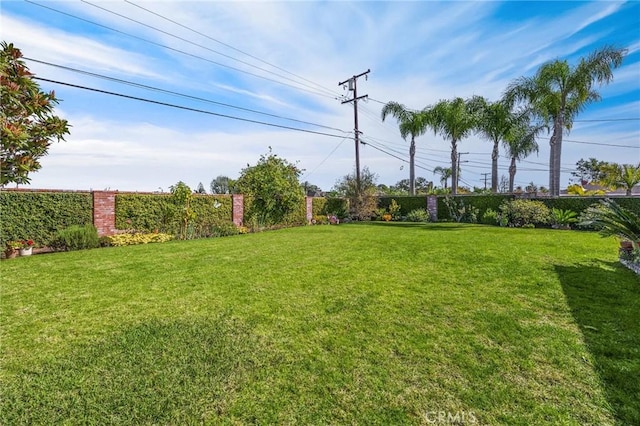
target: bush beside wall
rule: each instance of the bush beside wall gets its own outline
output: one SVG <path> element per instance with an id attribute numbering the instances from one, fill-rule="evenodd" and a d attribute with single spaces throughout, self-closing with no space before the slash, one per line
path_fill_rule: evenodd
<path id="1" fill-rule="evenodd" d="M 32 239 L 39 246 L 48 245 L 54 238 L 58 231 L 73 225 L 91 225 L 93 220 L 93 199 L 91 193 L 57 192 L 26 192 L 2 191 L 0 195 L 0 246 L 11 240 Z"/>

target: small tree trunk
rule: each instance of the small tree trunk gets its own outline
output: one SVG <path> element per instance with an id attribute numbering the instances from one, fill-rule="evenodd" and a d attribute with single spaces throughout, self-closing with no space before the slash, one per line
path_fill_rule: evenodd
<path id="1" fill-rule="evenodd" d="M 409 188 L 411 196 L 415 196 L 415 139 L 412 134 L 410 149 L 410 177 Z"/>
<path id="2" fill-rule="evenodd" d="M 457 156 L 458 158 L 457 149 L 457 141 L 453 138 L 451 144 L 452 149 L 451 153 L 452 169 L 451 174 L 452 172 L 452 183 L 451 187 L 453 196 L 457 194 L 458 184 L 458 167 Z"/>
<path id="3" fill-rule="evenodd" d="M 492 154 L 492 161 L 491 184 L 491 190 L 494 194 L 498 192 L 498 168 L 499 146 L 499 140 L 494 140 L 494 144 Z"/>
<path id="4" fill-rule="evenodd" d="M 512 193 L 514 192 L 514 183 L 516 171 L 516 159 L 517 158 L 513 157 L 511 159 L 511 163 L 509 169 L 509 192 Z"/>
<path id="5" fill-rule="evenodd" d="M 555 156 L 555 143 L 556 133 L 554 127 L 554 132 L 550 139 L 550 146 L 549 169 L 549 192 L 551 196 L 555 196 L 555 178 L 554 174 Z"/>

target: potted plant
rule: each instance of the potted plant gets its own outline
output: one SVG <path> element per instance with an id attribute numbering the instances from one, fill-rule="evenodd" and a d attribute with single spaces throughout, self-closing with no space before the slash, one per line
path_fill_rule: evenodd
<path id="1" fill-rule="evenodd" d="M 27 240 L 22 240 L 21 245 L 19 249 L 20 256 L 30 256 L 32 253 L 33 246 L 34 244 L 33 240 L 29 239 Z"/>
<path id="2" fill-rule="evenodd" d="M 19 251 L 22 247 L 22 241 L 13 240 L 11 241 L 7 241 L 5 245 L 5 251 L 4 249 L 5 258 L 9 259 L 11 258 L 15 258 L 18 254 L 18 249 Z"/>

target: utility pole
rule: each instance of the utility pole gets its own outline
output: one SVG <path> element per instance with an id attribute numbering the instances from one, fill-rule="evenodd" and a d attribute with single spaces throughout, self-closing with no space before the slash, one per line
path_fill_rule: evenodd
<path id="1" fill-rule="evenodd" d="M 361 184 L 360 173 L 359 150 L 360 140 L 359 142 L 358 115 L 357 100 L 365 98 L 369 95 L 365 95 L 358 97 L 357 92 L 357 79 L 360 77 L 365 76 L 370 72 L 370 68 L 368 70 L 360 74 L 354 76 L 342 82 L 338 83 L 339 87 L 348 84 L 348 90 L 353 92 L 353 98 L 348 100 L 342 101 L 342 104 L 353 102 L 354 108 L 354 138 L 355 144 L 356 166 L 356 181 L 357 193 L 360 194 Z"/>
<path id="2" fill-rule="evenodd" d="M 484 177 L 484 188 L 486 191 L 487 187 L 487 176 L 491 174 L 492 173 L 481 173 Z"/>

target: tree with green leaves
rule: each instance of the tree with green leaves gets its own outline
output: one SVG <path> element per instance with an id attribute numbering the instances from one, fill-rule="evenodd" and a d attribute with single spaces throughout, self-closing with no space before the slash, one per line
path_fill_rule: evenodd
<path id="1" fill-rule="evenodd" d="M 414 186 L 416 194 L 426 194 L 430 192 L 433 187 L 433 182 L 429 181 L 423 177 L 416 177 Z M 390 189 L 395 191 L 398 194 L 410 194 L 410 179 L 403 179 L 394 184 Z"/>
<path id="2" fill-rule="evenodd" d="M 346 175 L 335 184 L 333 189 L 337 196 L 349 199 L 349 208 L 351 217 L 357 220 L 369 220 L 375 213 L 377 206 L 376 192 L 377 188 L 376 183 L 378 176 L 366 166 L 361 170 L 360 177 L 360 192 L 358 188 L 355 170 L 353 173 Z"/>
<path id="3" fill-rule="evenodd" d="M 261 155 L 257 164 L 253 166 L 248 165 L 241 172 L 235 186 L 238 192 L 251 197 L 252 202 L 247 214 L 252 218 L 256 220 L 259 225 L 270 226 L 283 223 L 287 216 L 294 212 L 302 205 L 304 198 L 303 190 L 298 179 L 301 173 L 297 166 L 273 154 L 270 149 L 269 154 Z"/>
<path id="4" fill-rule="evenodd" d="M 522 160 L 534 152 L 538 153 L 539 147 L 536 138 L 538 134 L 545 126 L 539 125 L 534 125 L 528 124 L 526 120 L 519 120 L 518 125 L 514 125 L 505 136 L 503 143 L 508 155 L 511 160 L 509 168 L 509 192 L 514 193 L 514 180 L 517 169 L 516 162 Z M 526 116 L 527 112 L 522 113 Z"/>
<path id="5" fill-rule="evenodd" d="M 191 207 L 190 203 L 192 199 L 192 190 L 188 185 L 181 181 L 177 183 L 169 188 L 172 195 L 172 199 L 174 206 L 180 225 L 178 238 L 183 240 L 188 238 L 189 222 L 196 218 L 196 214 Z"/>
<path id="6" fill-rule="evenodd" d="M 439 174 L 440 176 L 440 181 L 443 186 L 444 189 L 446 190 L 448 187 L 447 183 L 449 178 L 451 178 L 452 175 L 451 168 L 438 166 L 434 168 L 433 173 L 435 174 Z"/>
<path id="7" fill-rule="evenodd" d="M 452 100 L 441 100 L 432 107 L 427 109 L 428 120 L 435 133 L 439 134 L 445 139 L 450 141 L 451 146 L 452 194 L 456 195 L 458 187 L 458 177 L 459 171 L 457 145 L 459 141 L 467 137 L 476 127 L 478 120 L 478 115 L 471 101 L 457 97 Z"/>
<path id="8" fill-rule="evenodd" d="M 563 133 L 570 131 L 577 115 L 589 104 L 601 99 L 600 95 L 594 86 L 598 85 L 607 84 L 613 79 L 613 70 L 621 65 L 627 50 L 606 46 L 584 58 L 575 66 L 570 66 L 566 60 L 556 60 L 542 65 L 533 77 L 520 77 L 508 85 L 505 97 L 510 102 L 524 102 L 529 104 L 540 119 L 553 129 L 550 140 L 549 183 L 549 191 L 552 196 L 558 196 L 560 188 L 561 152 L 562 147 Z"/>
<path id="9" fill-rule="evenodd" d="M 604 165 L 601 169 L 602 176 L 600 182 L 605 185 L 614 188 L 622 188 L 626 190 L 626 195 L 631 197 L 633 187 L 640 184 L 640 162 L 636 165 L 628 164 L 623 164 L 612 163 Z"/>
<path id="10" fill-rule="evenodd" d="M 423 111 L 417 111 L 411 110 L 399 103 L 391 101 L 383 106 L 381 113 L 383 123 L 387 116 L 393 116 L 398 122 L 401 137 L 406 140 L 409 135 L 411 137 L 409 155 L 410 153 L 410 166 L 409 189 L 410 195 L 415 195 L 415 138 L 425 133 L 429 126 L 428 115 Z"/>
<path id="11" fill-rule="evenodd" d="M 597 183 L 601 181 L 604 176 L 603 168 L 609 164 L 604 161 L 600 161 L 592 157 L 587 160 L 581 159 L 576 163 L 576 170 L 570 173 L 571 175 L 578 179 L 579 183 L 582 183 L 582 181 L 591 182 Z"/>
<path id="12" fill-rule="evenodd" d="M 511 106 L 504 100 L 500 100 L 493 102 L 489 102 L 484 98 L 479 96 L 475 96 L 470 100 L 471 108 L 479 114 L 476 129 L 482 136 L 493 143 L 493 147 L 491 157 L 492 162 L 491 173 L 491 192 L 498 193 L 498 168 L 499 146 L 509 132 L 516 117 L 512 111 Z"/>
<path id="13" fill-rule="evenodd" d="M 210 186 L 210 190 L 212 194 L 230 194 L 234 193 L 234 189 L 235 181 L 229 177 L 222 175 L 220 175 L 211 181 Z"/>
<path id="14" fill-rule="evenodd" d="M 11 183 L 22 184 L 30 182 L 29 174 L 41 168 L 40 159 L 46 155 L 52 142 L 64 140 L 64 135 L 69 134 L 67 121 L 53 114 L 55 105 L 59 102 L 53 91 L 46 93 L 42 91 L 23 61 L 21 51 L 14 46 L 3 41 L 0 45 L 0 145 L 0 187 Z"/>

